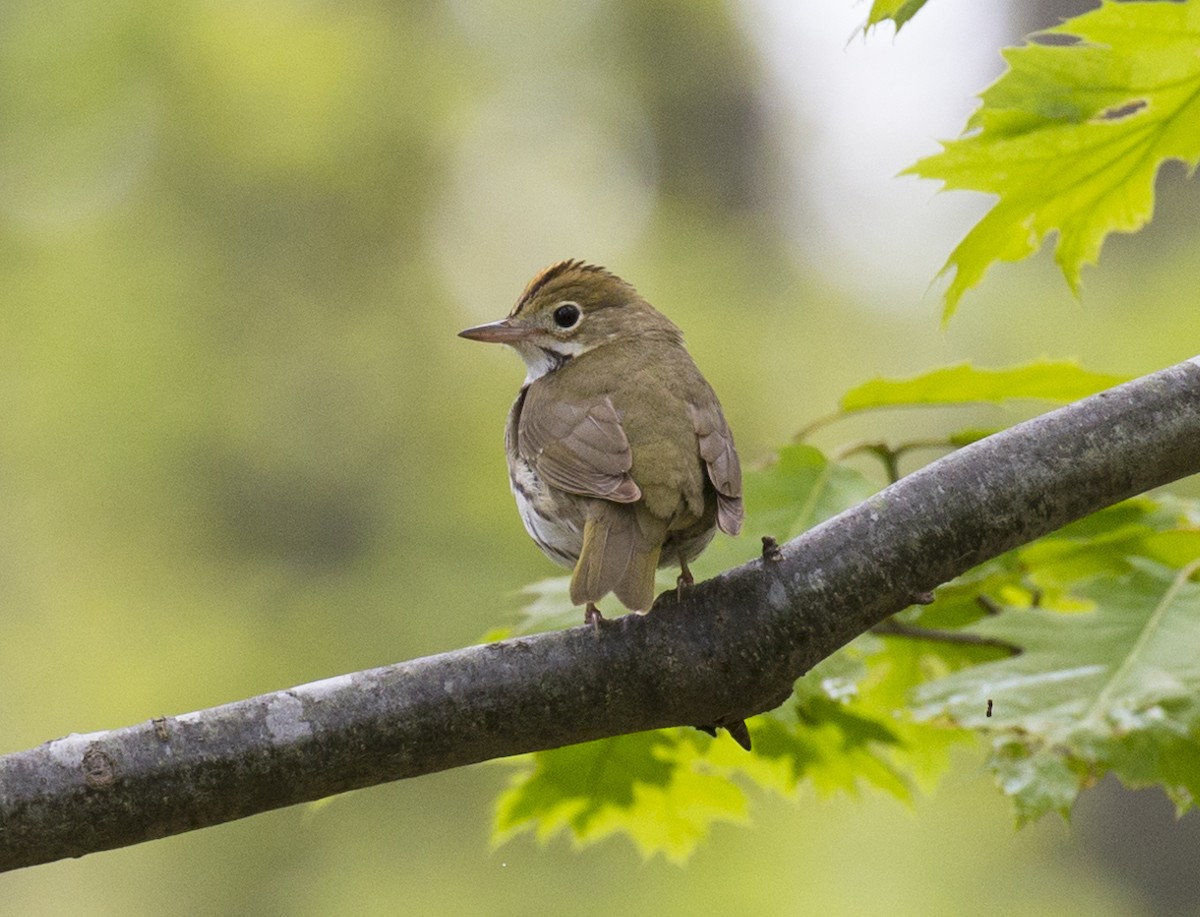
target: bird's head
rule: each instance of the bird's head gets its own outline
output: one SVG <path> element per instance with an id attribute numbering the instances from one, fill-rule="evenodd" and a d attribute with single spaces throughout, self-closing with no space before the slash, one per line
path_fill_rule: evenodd
<path id="1" fill-rule="evenodd" d="M 655 337 L 682 344 L 682 335 L 677 327 L 645 301 L 630 284 L 603 268 L 575 260 L 560 262 L 542 271 L 530 281 L 507 318 L 463 330 L 459 336 L 472 340 L 508 344 L 518 351 L 528 367 L 527 382 L 531 382 L 582 354 L 615 341 Z"/>

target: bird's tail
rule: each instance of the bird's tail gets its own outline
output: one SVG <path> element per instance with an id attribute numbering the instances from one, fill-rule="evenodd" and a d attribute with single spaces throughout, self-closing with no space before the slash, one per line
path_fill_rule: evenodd
<path id="1" fill-rule="evenodd" d="M 666 523 L 647 511 L 644 507 L 598 501 L 596 511 L 589 514 L 585 524 L 582 550 L 571 579 L 570 592 L 572 602 L 578 605 L 597 602 L 611 591 L 629 610 L 645 612 L 653 603 L 655 575 L 666 530 Z"/>

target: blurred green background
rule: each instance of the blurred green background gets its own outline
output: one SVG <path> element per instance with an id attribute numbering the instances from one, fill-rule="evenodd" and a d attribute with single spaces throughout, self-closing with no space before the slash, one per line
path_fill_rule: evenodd
<path id="1" fill-rule="evenodd" d="M 1196 184 L 1168 169 L 1150 230 L 1111 242 L 1076 303 L 1046 257 L 994 271 L 944 334 L 928 280 L 984 203 L 892 175 L 961 126 L 976 92 L 999 73 L 998 47 L 1064 12 L 1055 5 L 925 11 L 898 37 L 846 40 L 865 11 L 849 3 L 731 2 L 426 2 L 5 0 L 0 19 L 0 754 L 65 734 L 120 726 L 467 644 L 505 618 L 521 585 L 556 572 L 525 537 L 508 492 L 500 431 L 524 370 L 514 354 L 457 340 L 457 329 L 503 315 L 537 268 L 578 256 L 618 271 L 685 329 L 694 355 L 720 393 L 745 461 L 760 460 L 855 383 L 968 358 L 983 365 L 1076 355 L 1096 370 L 1142 374 L 1198 351 Z M 686 869 L 638 856 L 620 839 L 575 854 L 565 842 L 488 847 L 490 804 L 506 775 L 496 764 L 385 786 L 164 841 L 0 876 L 0 915 L 702 913 L 739 906 L 760 914 L 1198 914 L 1196 815 L 1175 823 L 1161 795 L 1103 786 L 1080 802 L 1072 828 L 1050 821 L 1015 834 L 1007 806 L 980 773 L 981 752 L 965 753 L 939 793 L 909 811 L 886 799 L 759 801 L 751 828 L 721 827 Z M 906 416 L 828 430 L 826 445 L 863 435 L 924 433 Z"/>

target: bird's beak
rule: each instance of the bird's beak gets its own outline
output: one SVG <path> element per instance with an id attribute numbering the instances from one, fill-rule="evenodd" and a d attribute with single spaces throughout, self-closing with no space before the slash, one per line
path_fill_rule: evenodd
<path id="1" fill-rule="evenodd" d="M 501 320 L 469 328 L 459 332 L 459 336 L 471 340 L 496 343 L 515 344 L 528 339 L 534 333 L 534 329 L 521 321 L 511 318 Z"/>

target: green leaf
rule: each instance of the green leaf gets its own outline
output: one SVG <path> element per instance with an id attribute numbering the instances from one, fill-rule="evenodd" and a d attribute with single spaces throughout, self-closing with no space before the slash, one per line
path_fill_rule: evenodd
<path id="1" fill-rule="evenodd" d="M 913 714 L 912 695 L 923 682 L 997 656 L 995 649 L 892 637 L 882 639 L 882 651 L 869 658 L 868 675 L 859 685 L 858 694 L 852 702 L 852 709 L 860 715 L 874 718 L 888 725 L 898 742 L 880 751 L 913 787 L 930 793 L 950 766 L 950 747 L 974 740 L 974 734 L 959 728 L 949 728 L 945 722 L 934 723 L 917 719 Z"/>
<path id="2" fill-rule="evenodd" d="M 996 428 L 968 428 L 951 433 L 947 438 L 948 445 L 956 448 L 960 448 L 986 438 L 1000 431 Z"/>
<path id="3" fill-rule="evenodd" d="M 522 588 L 519 593 L 523 600 L 518 621 L 509 629 L 508 635 L 525 635 L 575 626 L 582 622 L 582 611 L 571 602 L 569 594 L 570 576 L 558 576 L 537 581 Z"/>
<path id="4" fill-rule="evenodd" d="M 857 714 L 849 705 L 813 693 L 790 704 L 791 722 L 780 716 L 765 717 L 754 734 L 755 750 L 759 763 L 767 762 L 782 768 L 787 783 L 794 789 L 803 781 L 809 782 L 819 794 L 826 796 L 836 793 L 855 793 L 862 782 L 905 800 L 911 798 L 911 785 L 902 773 L 880 750 L 901 742 L 895 732 L 878 720 Z"/>
<path id="5" fill-rule="evenodd" d="M 1127 381 L 1127 377 L 1092 372 L 1083 368 L 1074 360 L 1038 360 L 1026 364 L 998 369 L 977 368 L 965 363 L 933 370 L 908 379 L 897 380 L 876 378 L 848 391 L 840 401 L 840 410 L 845 413 L 888 407 L 977 403 L 999 403 L 1020 399 L 1037 399 L 1056 402 L 1070 402 Z"/>
<path id="6" fill-rule="evenodd" d="M 1139 557 L 1180 568 L 1200 556 L 1200 503 L 1163 496 L 1155 497 L 1140 496 L 1115 505 L 981 565 L 936 590 L 935 603 L 907 610 L 902 616 L 906 623 L 929 628 L 959 628 L 985 615 L 984 604 L 1030 607 L 1035 605 L 1060 612 L 1090 610 L 1093 606 L 1077 590 L 1096 576 L 1126 574 L 1132 569 L 1131 558 Z"/>
<path id="7" fill-rule="evenodd" d="M 815 447 L 794 443 L 781 449 L 775 462 L 768 466 L 748 473 L 743 484 L 748 515 L 744 530 L 751 535 L 770 534 L 781 542 L 796 536 L 873 494 L 878 489 L 864 475 L 849 467 L 829 460 Z"/>
<path id="8" fill-rule="evenodd" d="M 999 201 L 951 253 L 941 273 L 955 272 L 945 295 L 944 322 L 949 320 L 964 292 L 977 284 L 993 262 L 1021 260 L 1036 251 L 1049 233 L 1058 232 L 1055 257 L 1073 291 L 1078 291 L 1082 266 L 1095 262 L 1109 232 L 1134 232 L 1151 219 L 1155 176 L 1163 161 L 1179 158 L 1194 169 L 1200 160 L 1200 1 L 1118 3 L 1107 0 L 1101 7 L 1034 36 L 1073 36 L 1076 43 L 1051 45 L 1032 43 L 1003 52 L 1010 69 L 981 95 L 981 103 L 960 139 L 943 144 L 943 151 L 919 161 L 906 172 L 943 181 L 946 189 L 970 189 L 998 195 Z"/>
<path id="9" fill-rule="evenodd" d="M 873 710 L 859 710 L 860 689 L 868 674 L 866 658 L 882 649 L 881 642 L 867 635 L 817 665 L 797 682 L 794 696 L 784 705 L 748 721 L 754 752 L 748 755 L 732 743 L 714 743 L 707 751 L 707 760 L 722 773 L 741 776 L 760 788 L 768 789 L 788 799 L 795 799 L 801 787 L 811 788 L 820 795 L 857 794 L 862 786 L 874 787 L 906 801 L 911 797 L 912 786 L 886 752 L 901 740 L 892 728 L 890 712 L 884 717 Z"/>
<path id="10" fill-rule="evenodd" d="M 678 729 L 633 734 L 534 754 L 518 759 L 522 766 L 497 802 L 493 842 L 501 843 L 530 830 L 543 843 L 564 832 L 583 847 L 618 833 L 628 836 L 646 859 L 660 853 L 673 862 L 684 862 L 716 821 L 745 822 L 746 798 L 737 786 L 705 766 L 696 742 Z M 702 736 L 703 743 L 712 745 L 712 740 Z"/>
<path id="11" fill-rule="evenodd" d="M 864 32 L 884 21 L 893 21 L 897 33 L 925 4 L 926 0 L 874 0 L 866 23 L 863 30 Z"/>
<path id="12" fill-rule="evenodd" d="M 919 722 L 912 717 L 910 699 L 913 688 L 934 674 L 943 674 L 972 660 L 973 648 L 947 648 L 921 641 L 891 641 L 867 634 L 816 666 L 797 682 L 794 697 L 781 707 L 749 720 L 754 752 L 748 756 L 731 743 L 713 743 L 707 759 L 723 771 L 793 800 L 805 789 L 822 796 L 857 795 L 864 789 L 879 791 L 906 803 L 920 790 L 930 791 L 949 765 L 949 746 L 971 739 L 971 733 L 939 723 Z M 960 657 L 949 664 L 939 653 Z"/>
<path id="13" fill-rule="evenodd" d="M 999 741 L 995 746 L 988 762 L 1001 788 L 1013 801 L 1018 824 L 1024 825 L 1051 810 L 1066 818 L 1087 774 L 1074 762 L 1047 746 L 1031 745 L 1023 741 Z"/>
<path id="14" fill-rule="evenodd" d="M 1131 786 L 1162 785 L 1179 805 L 1190 805 L 1200 789 L 1200 770 L 1180 763 L 1200 760 L 1200 640 L 1200 587 L 1185 578 L 1194 565 L 1181 572 L 1135 558 L 1128 573 L 1093 578 L 1081 591 L 1094 610 L 1069 616 L 1038 608 L 1014 610 L 978 621 L 969 631 L 1022 646 L 1022 655 L 963 669 L 918 689 L 923 716 L 945 716 L 953 723 L 994 736 L 990 765 L 1005 791 L 1014 797 L 1020 821 L 1033 819 L 1050 810 L 1066 812 L 1080 790 L 1111 770 Z"/>

